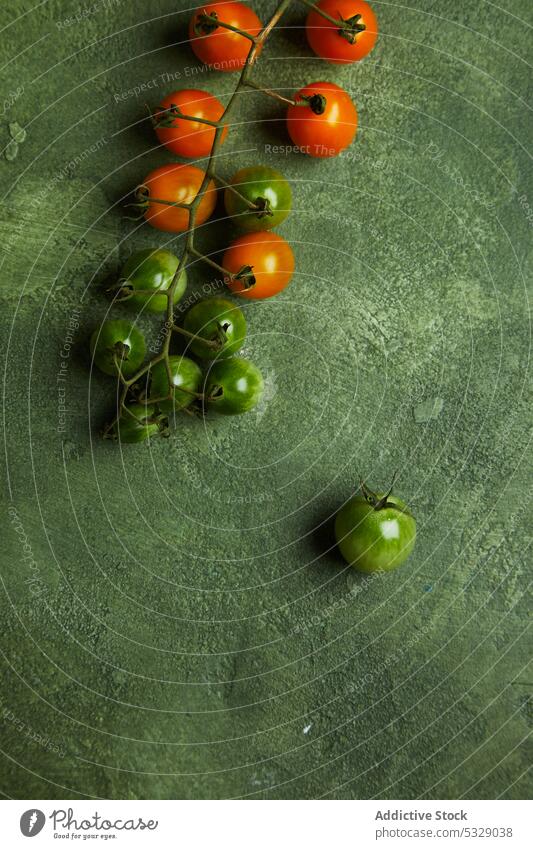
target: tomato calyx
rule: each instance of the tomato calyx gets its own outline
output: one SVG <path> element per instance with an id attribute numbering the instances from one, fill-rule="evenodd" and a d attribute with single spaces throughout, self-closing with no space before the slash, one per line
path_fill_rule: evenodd
<path id="1" fill-rule="evenodd" d="M 312 95 L 302 95 L 298 105 L 307 105 L 312 110 L 314 114 L 319 115 L 323 114 L 325 112 L 327 104 L 327 98 L 322 94 L 316 93 Z"/>
<path id="2" fill-rule="evenodd" d="M 133 208 L 139 211 L 139 216 L 126 216 L 131 220 L 139 220 L 143 218 L 150 205 L 155 204 L 166 206 L 176 207 L 189 210 L 191 207 L 191 202 L 181 202 L 171 201 L 161 198 L 155 198 L 150 195 L 150 190 L 148 186 L 141 184 L 135 190 L 134 194 L 135 202 L 124 205 L 128 208 Z"/>
<path id="3" fill-rule="evenodd" d="M 230 276 L 234 280 L 238 280 L 242 282 L 245 289 L 249 289 L 256 285 L 256 279 L 252 272 L 253 272 L 253 266 L 249 265 L 245 265 L 235 274 Z"/>
<path id="4" fill-rule="evenodd" d="M 177 119 L 195 120 L 192 116 L 188 116 L 183 113 L 177 104 L 172 103 L 169 107 L 157 106 L 154 112 L 149 109 L 150 116 L 154 129 L 165 128 L 172 128 L 176 126 L 175 121 Z"/>
<path id="5" fill-rule="evenodd" d="M 342 25 L 338 31 L 339 35 L 345 39 L 351 44 L 355 44 L 358 35 L 366 30 L 366 25 L 361 22 L 362 14 L 357 14 L 347 19 L 340 18 Z"/>
<path id="6" fill-rule="evenodd" d="M 170 432 L 168 415 L 162 412 L 157 412 L 152 415 L 138 421 L 144 425 L 157 424 L 159 435 L 166 438 L 170 437 Z"/>
<path id="7" fill-rule="evenodd" d="M 134 285 L 128 279 L 123 278 L 118 280 L 115 284 L 106 289 L 106 294 L 107 294 L 113 297 L 113 301 L 120 302 L 129 300 L 133 295 L 135 291 Z M 150 290 L 150 294 L 154 295 L 154 290 Z"/>
<path id="8" fill-rule="evenodd" d="M 365 500 L 376 512 L 385 509 L 392 509 L 410 516 L 412 516 L 411 512 L 394 502 L 388 500 L 391 494 L 397 477 L 398 472 L 396 471 L 393 476 L 391 483 L 388 490 L 384 495 L 380 496 L 375 492 L 369 489 L 361 478 L 360 485 L 361 492 Z"/>
<path id="9" fill-rule="evenodd" d="M 209 13 L 205 10 L 197 15 L 194 25 L 194 30 L 197 35 L 208 35 L 213 32 L 219 27 L 218 18 L 216 11 Z"/>
<path id="10" fill-rule="evenodd" d="M 132 194 L 133 194 L 134 201 L 130 203 L 125 204 L 125 208 L 131 208 L 137 210 L 138 214 L 125 217 L 129 220 L 136 221 L 140 220 L 144 217 L 145 213 L 149 206 L 149 188 L 144 185 L 139 185 Z"/>
<path id="11" fill-rule="evenodd" d="M 130 350 L 130 346 L 126 343 L 118 341 L 113 345 L 108 348 L 108 349 L 111 354 L 120 361 L 127 360 Z"/>
<path id="12" fill-rule="evenodd" d="M 125 422 L 131 420 L 137 424 L 140 428 L 145 428 L 155 424 L 158 429 L 158 435 L 164 438 L 168 438 L 170 434 L 169 420 L 167 415 L 156 410 L 152 414 L 148 415 L 139 416 L 128 406 L 124 405 L 120 416 L 113 422 L 105 427 L 102 432 L 102 438 L 108 440 L 115 442 L 119 440 L 119 435 L 120 427 L 119 423 L 122 418 Z"/>
<path id="13" fill-rule="evenodd" d="M 220 323 L 222 322 L 217 322 L 217 329 L 215 335 L 209 340 L 217 343 L 221 349 L 227 341 L 227 332 L 230 326 L 228 322 Z"/>
<path id="14" fill-rule="evenodd" d="M 139 220 L 143 218 L 150 205 L 150 191 L 148 186 L 142 184 L 137 186 L 133 193 L 134 202 L 125 204 L 126 208 L 131 208 L 138 211 L 138 215 L 134 216 L 126 216 L 131 220 Z"/>
<path id="15" fill-rule="evenodd" d="M 224 391 L 223 387 L 219 385 L 216 385 L 212 387 L 208 397 L 206 399 L 207 402 L 214 400 L 219 399 L 224 395 Z"/>
<path id="16" fill-rule="evenodd" d="M 252 211 L 255 216 L 260 219 L 267 217 L 271 217 L 274 215 L 269 198 L 257 197 L 254 202 L 256 209 Z"/>

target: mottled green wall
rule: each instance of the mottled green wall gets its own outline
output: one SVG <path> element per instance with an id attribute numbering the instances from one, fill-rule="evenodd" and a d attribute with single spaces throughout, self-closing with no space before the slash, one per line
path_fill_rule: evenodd
<path id="1" fill-rule="evenodd" d="M 2 579 L 2 793 L 14 797 L 461 797 L 524 797 L 531 793 L 525 740 L 530 724 L 526 593 L 531 533 L 531 467 L 527 452 L 532 425 L 528 297 L 533 197 L 527 145 L 532 132 L 526 104 L 533 9 L 528 0 L 507 0 L 498 8 L 484 0 L 412 0 L 408 5 L 374 2 L 383 32 L 373 55 L 356 67 L 330 68 L 311 56 L 300 28 L 304 12 L 295 2 L 256 69 L 267 85 L 289 93 L 306 81 L 329 78 L 349 88 L 358 104 L 361 128 L 349 154 L 329 162 L 273 153 L 272 146 L 288 143 L 279 104 L 247 92 L 219 162 L 222 176 L 257 160 L 279 168 L 292 182 L 296 203 L 281 232 L 294 245 L 298 270 L 289 290 L 270 302 L 245 305 L 251 333 L 245 350 L 265 371 L 268 392 L 261 409 L 238 420 L 213 419 L 206 425 L 184 418 L 172 440 L 121 450 L 98 440 L 98 430 L 113 406 L 109 381 L 87 370 L 87 337 L 109 308 L 101 284 L 134 247 L 169 244 L 165 236 L 126 220 L 121 199 L 149 170 L 171 157 L 156 147 L 143 107 L 178 85 L 207 87 L 225 99 L 235 76 L 201 72 L 184 40 L 187 15 L 170 2 L 86 4 L 3 1 L 1 141 L 7 146 L 11 121 L 27 127 L 27 140 L 2 157 L 1 283 L 6 463 Z M 360 472 L 380 487 L 399 469 L 398 490 L 418 517 L 419 537 L 414 556 L 399 572 L 368 582 L 349 571 L 332 548 L 331 515 L 353 489 Z M 231 234 L 221 220 L 198 237 L 208 251 L 224 246 Z M 191 292 L 199 292 L 212 278 L 198 266 L 191 270 Z M 73 337 L 63 381 L 58 382 L 62 348 Z M 58 431 L 61 388 L 67 410 L 64 432 Z M 275 0 L 253 2 L 266 18 Z M 81 24 L 64 20 L 90 6 Z M 141 321 L 156 338 L 158 322 Z"/>

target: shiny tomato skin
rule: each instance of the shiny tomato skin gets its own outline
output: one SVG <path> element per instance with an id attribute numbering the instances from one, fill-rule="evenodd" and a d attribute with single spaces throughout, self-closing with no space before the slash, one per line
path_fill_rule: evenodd
<path id="1" fill-rule="evenodd" d="M 187 158 L 199 158 L 209 156 L 215 137 L 215 128 L 205 124 L 177 117 L 173 117 L 168 114 L 164 117 L 172 118 L 172 126 L 156 126 L 155 131 L 159 141 L 168 149 L 177 155 Z M 162 110 L 168 110 L 176 105 L 183 114 L 216 122 L 220 120 L 224 111 L 223 105 L 216 97 L 205 91 L 194 89 L 185 89 L 168 94 L 158 105 L 155 115 L 155 119 L 162 115 Z M 225 140 L 228 128 L 224 127 L 221 137 L 221 143 Z"/>
<path id="2" fill-rule="evenodd" d="M 238 2 L 213 2 L 204 6 L 200 6 L 192 16 L 189 26 L 189 36 L 191 47 L 198 58 L 212 69 L 227 72 L 242 70 L 253 43 L 244 36 L 219 26 L 211 32 L 201 34 L 194 30 L 198 22 L 198 15 L 204 12 L 216 14 L 220 20 L 254 36 L 258 35 L 262 28 L 261 21 L 252 9 L 244 3 Z"/>
<path id="3" fill-rule="evenodd" d="M 356 15 L 360 15 L 359 23 L 365 26 L 365 30 L 355 35 L 355 41 L 352 45 L 339 31 L 339 27 L 313 10 L 309 12 L 306 22 L 306 34 L 310 46 L 318 56 L 333 64 L 350 64 L 360 60 L 370 53 L 376 43 L 378 31 L 378 23 L 372 7 L 364 0 L 318 0 L 317 7 L 331 16 L 348 20 Z"/>
<path id="4" fill-rule="evenodd" d="M 225 189 L 224 200 L 227 213 L 234 218 L 237 227 L 246 232 L 254 232 L 268 230 L 276 227 L 283 222 L 289 213 L 292 203 L 292 192 L 288 182 L 281 173 L 267 166 L 260 165 L 242 168 L 232 177 L 230 184 L 249 202 L 262 205 L 268 204 L 268 213 L 261 211 L 257 212 L 250 208 L 245 201 L 229 188 Z"/>
<path id="5" fill-rule="evenodd" d="M 178 355 L 170 355 L 169 361 L 172 383 L 171 398 L 156 402 L 162 411 L 169 413 L 188 407 L 195 399 L 194 393 L 198 392 L 202 377 L 201 369 L 194 361 L 186 357 Z M 170 393 L 167 370 L 164 361 L 159 361 L 151 370 L 150 399 L 162 398 Z"/>
<path id="6" fill-rule="evenodd" d="M 160 313 L 166 311 L 168 298 L 163 294 L 155 294 L 167 290 L 171 284 L 179 264 L 178 257 L 164 249 L 153 248 L 137 251 L 128 258 L 121 270 L 120 282 L 131 294 L 124 302 L 126 306 L 152 313 Z M 182 269 L 178 282 L 174 291 L 173 301 L 174 305 L 180 300 L 185 291 L 187 283 L 186 269 Z M 152 290 L 154 294 L 144 294 Z M 142 293 L 134 294 L 141 289 Z"/>
<path id="7" fill-rule="evenodd" d="M 252 266 L 252 273 L 255 278 L 255 285 L 248 289 L 240 280 L 227 280 L 227 285 L 233 293 L 247 299 L 262 299 L 274 296 L 286 288 L 292 277 L 295 266 L 294 256 L 290 245 L 278 234 L 268 231 L 257 232 L 241 236 L 231 243 L 224 254 L 222 262 L 223 267 L 233 274 L 237 274 L 244 266 Z"/>
<path id="8" fill-rule="evenodd" d="M 294 100 L 298 103 L 317 94 L 325 99 L 325 110 L 318 115 L 309 104 L 289 106 L 287 113 L 287 126 L 290 137 L 296 146 L 312 157 L 323 158 L 336 156 L 349 146 L 355 136 L 357 128 L 357 111 L 355 105 L 346 91 L 334 83 L 321 81 L 307 85 L 296 94 Z"/>
<path id="9" fill-rule="evenodd" d="M 123 443 L 134 444 L 139 443 L 151 438 L 161 432 L 161 427 L 155 420 L 155 409 L 153 405 L 149 405 L 137 403 L 133 403 L 127 406 L 128 413 L 125 409 L 113 428 L 113 432 L 119 442 Z"/>
<path id="10" fill-rule="evenodd" d="M 236 357 L 230 359 L 215 361 L 211 366 L 206 376 L 204 388 L 204 395 L 207 400 L 207 409 L 212 409 L 226 415 L 234 415 L 246 412 L 254 408 L 261 399 L 264 388 L 264 381 L 260 370 L 250 361 Z"/>
<path id="11" fill-rule="evenodd" d="M 144 215 L 146 221 L 155 228 L 167 232 L 185 232 L 189 226 L 189 209 L 152 202 L 150 198 L 182 203 L 189 203 L 193 201 L 199 190 L 205 175 L 202 170 L 194 166 L 186 164 L 168 164 L 160 167 L 149 173 L 143 182 L 143 186 L 147 186 L 149 203 Z M 216 190 L 214 182 L 211 180 L 198 208 L 196 216 L 196 225 L 201 225 L 212 215 L 216 204 Z"/>
<path id="12" fill-rule="evenodd" d="M 143 333 L 130 321 L 122 319 L 104 321 L 93 333 L 90 342 L 90 348 L 93 360 L 100 370 L 109 375 L 114 376 L 118 375 L 119 371 L 126 377 L 130 377 L 140 368 L 146 353 L 146 345 Z"/>
<path id="13" fill-rule="evenodd" d="M 246 334 L 246 320 L 241 310 L 233 303 L 227 299 L 218 297 L 205 299 L 192 306 L 185 316 L 182 328 L 199 338 L 190 341 L 189 345 L 193 354 L 200 359 L 223 359 L 233 355 L 243 346 Z M 223 329 L 222 339 L 224 343 L 218 348 L 213 348 L 202 343 L 202 339 L 209 340 L 217 339 L 221 328 Z"/>
<path id="14" fill-rule="evenodd" d="M 345 504 L 337 514 L 335 522 L 335 535 L 340 550 L 345 560 L 353 566 L 356 570 L 367 573 L 393 570 L 402 564 L 412 552 L 416 538 L 416 522 L 413 516 L 408 512 L 405 503 L 399 498 L 389 494 L 387 501 L 401 508 L 387 507 L 377 510 L 361 495 L 356 495 Z"/>

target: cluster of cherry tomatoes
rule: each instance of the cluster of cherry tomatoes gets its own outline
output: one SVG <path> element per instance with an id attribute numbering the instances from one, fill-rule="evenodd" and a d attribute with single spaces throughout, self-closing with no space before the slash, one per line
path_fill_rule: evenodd
<path id="1" fill-rule="evenodd" d="M 248 411 L 258 403 L 263 390 L 263 377 L 254 364 L 238 356 L 247 334 L 244 313 L 228 299 L 216 297 L 197 302 L 186 314 L 181 328 L 172 323 L 172 331 L 187 337 L 187 355 L 160 354 L 143 369 L 146 345 L 142 332 L 129 320 L 106 321 L 93 335 L 90 343 L 94 362 L 103 372 L 122 379 L 123 386 L 137 390 L 136 399 L 122 407 L 108 434 L 125 442 L 142 442 L 159 433 L 167 433 L 169 415 L 199 404 L 229 415 Z M 291 209 L 291 189 L 285 178 L 272 168 L 257 166 L 239 170 L 224 189 L 225 211 L 243 233 L 226 248 L 220 268 L 232 293 L 244 298 L 269 298 L 286 288 L 294 271 L 294 257 L 288 242 L 271 230 L 283 221 Z M 343 557 L 362 572 L 388 571 L 400 565 L 414 549 L 417 523 L 404 502 L 392 495 L 392 484 L 387 493 L 375 493 L 362 484 L 361 493 L 348 501 L 337 514 L 334 532 Z M 336 156 L 353 141 L 357 126 L 357 111 L 347 92 L 332 82 L 318 82 L 305 85 L 289 104 L 286 117 L 288 133 L 297 148 L 313 157 Z M 204 225 L 214 211 L 217 194 L 215 183 L 198 167 L 172 163 L 150 172 L 139 189 L 137 200 L 148 223 L 160 230 L 179 233 L 191 230 L 190 206 L 196 200 L 193 227 Z M 225 109 L 215 96 L 200 90 L 175 91 L 159 103 L 153 122 L 160 142 L 179 157 L 210 157 L 216 140 L 223 144 L 229 129 L 220 125 Z M 243 69 L 252 45 L 243 32 L 257 37 L 263 25 L 251 8 L 240 2 L 214 2 L 195 11 L 188 32 L 193 51 L 206 65 L 225 72 Z M 347 64 L 365 57 L 375 44 L 378 26 L 370 5 L 362 0 L 320 0 L 309 12 L 306 23 L 307 38 L 314 53 L 332 63 Z M 177 258 L 167 250 L 149 249 L 133 254 L 122 269 L 114 294 L 133 308 L 174 316 L 168 305 L 169 289 L 173 286 L 173 306 L 183 297 L 188 279 Z M 143 388 L 138 383 L 139 376 L 146 376 Z"/>
<path id="2" fill-rule="evenodd" d="M 93 361 L 103 372 L 118 378 L 135 400 L 123 407 L 107 433 L 126 442 L 140 442 L 167 430 L 168 416 L 179 410 L 210 407 L 228 415 L 252 409 L 259 401 L 264 386 L 261 374 L 254 364 L 235 356 L 244 343 L 246 324 L 242 311 L 226 298 L 208 298 L 188 310 L 181 328 L 172 322 L 171 332 L 187 337 L 187 355 L 160 354 L 145 367 L 146 341 L 134 323 L 126 320 L 106 321 L 93 335 L 91 342 Z M 218 266 L 230 291 L 242 298 L 266 299 L 282 291 L 291 280 L 295 265 L 293 252 L 286 240 L 273 231 L 288 215 L 292 204 L 291 187 L 282 174 L 264 165 L 240 169 L 224 187 L 224 208 L 241 234 L 228 245 Z M 157 230 L 180 234 L 203 225 L 213 214 L 217 200 L 217 187 L 201 168 L 188 164 L 172 163 L 151 171 L 137 190 L 136 199 L 146 221 Z M 357 110 L 347 92 L 333 82 L 315 82 L 302 87 L 292 100 L 279 96 L 288 103 L 286 119 L 288 133 L 298 150 L 318 158 L 340 154 L 352 141 L 357 130 Z M 200 159 L 211 155 L 216 141 L 224 144 L 229 128 L 221 125 L 225 108 L 217 98 L 205 91 L 190 89 L 172 92 L 158 104 L 152 119 L 159 142 L 179 157 Z M 240 71 L 244 67 L 253 41 L 264 26 L 252 9 L 240 2 L 215 2 L 197 9 L 190 20 L 189 35 L 192 49 L 201 61 L 220 71 Z M 370 6 L 362 0 L 320 0 L 307 16 L 306 29 L 309 44 L 319 56 L 333 63 L 349 63 L 361 59 L 374 47 L 378 27 Z M 149 249 L 135 253 L 124 265 L 113 297 L 136 309 L 154 313 L 168 313 L 168 288 L 173 285 L 173 306 L 182 298 L 188 281 L 184 268 L 175 281 L 180 260 L 167 250 Z M 194 203 L 194 225 L 190 216 Z"/>
<path id="3" fill-rule="evenodd" d="M 109 431 L 109 435 L 127 443 L 141 442 L 157 434 L 167 435 L 169 418 L 178 412 L 199 406 L 212 408 L 223 414 L 239 414 L 252 409 L 260 399 L 263 389 L 263 378 L 258 368 L 251 362 L 235 355 L 243 346 L 246 334 L 246 322 L 242 311 L 227 298 L 213 297 L 198 302 L 187 311 L 182 326 L 174 325 L 173 331 L 187 338 L 187 355 L 172 355 L 150 362 L 144 382 L 138 381 L 132 389 L 137 393 L 137 400 L 127 406 Z M 179 265 L 179 259 L 169 251 L 162 249 L 146 249 L 134 253 L 123 266 L 115 295 L 129 307 L 162 314 L 167 308 L 167 297 L 164 293 L 169 289 Z M 143 364 L 147 348 L 143 333 L 131 320 L 107 320 L 92 334 L 90 345 L 94 365 L 110 376 L 133 380 Z M 173 296 L 173 304 L 177 303 L 185 292 L 187 281 L 186 271 L 181 271 Z"/>

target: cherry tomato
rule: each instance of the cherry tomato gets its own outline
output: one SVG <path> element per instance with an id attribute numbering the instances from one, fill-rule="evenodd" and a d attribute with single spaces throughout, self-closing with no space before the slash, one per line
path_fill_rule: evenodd
<path id="1" fill-rule="evenodd" d="M 126 410 L 123 411 L 118 421 L 114 426 L 112 432 L 113 436 L 123 443 L 140 443 L 158 434 L 166 431 L 167 422 L 163 416 L 157 414 L 153 405 L 149 405 L 137 403 L 133 403 L 128 405 Z"/>
<path id="2" fill-rule="evenodd" d="M 168 298 L 164 295 L 150 295 L 151 292 L 168 290 L 179 264 L 178 258 L 168 250 L 152 248 L 138 251 L 131 255 L 122 268 L 119 283 L 119 288 L 116 299 L 136 308 L 145 310 L 152 313 L 165 312 Z M 186 270 L 182 270 L 172 299 L 175 305 L 184 294 L 187 283 Z"/>
<path id="3" fill-rule="evenodd" d="M 224 200 L 228 215 L 235 217 L 235 222 L 239 228 L 247 232 L 253 232 L 262 231 L 276 227 L 286 218 L 291 208 L 292 197 L 290 185 L 284 177 L 277 171 L 267 166 L 253 166 L 239 170 L 233 177 L 230 184 L 234 187 L 245 200 L 229 188 L 225 189 Z M 245 201 L 255 204 L 258 209 L 253 211 Z"/>
<path id="4" fill-rule="evenodd" d="M 189 209 L 160 203 L 155 200 L 171 201 L 177 203 L 191 203 L 197 195 L 205 175 L 204 171 L 191 165 L 171 164 L 156 169 L 148 174 L 138 192 L 139 201 L 147 206 L 144 213 L 145 220 L 157 229 L 170 232 L 185 232 L 189 226 Z M 198 208 L 196 216 L 196 224 L 201 225 L 212 215 L 216 204 L 216 189 L 213 181 L 211 180 Z"/>
<path id="5" fill-rule="evenodd" d="M 260 371 L 254 364 L 244 359 L 235 357 L 226 360 L 216 361 L 210 368 L 205 380 L 204 393 L 208 409 L 214 409 L 221 413 L 230 415 L 243 413 L 250 410 L 257 405 L 262 395 L 264 387 L 264 382 Z"/>
<path id="6" fill-rule="evenodd" d="M 223 267 L 233 274 L 241 273 L 241 278 L 226 281 L 231 291 L 243 297 L 251 299 L 261 299 L 273 296 L 282 291 L 290 281 L 295 267 L 294 256 L 290 245 L 278 234 L 271 232 L 260 232 L 243 235 L 230 244 L 224 254 L 222 262 Z M 255 280 L 255 284 L 248 289 L 246 283 Z"/>
<path id="7" fill-rule="evenodd" d="M 197 121 L 192 121 L 178 117 L 179 113 L 215 122 L 219 121 L 224 111 L 222 103 L 215 97 L 207 92 L 194 89 L 186 89 L 171 93 L 161 101 L 154 116 L 155 130 L 160 143 L 179 156 L 191 158 L 205 157 L 209 155 L 214 142 L 215 128 Z M 227 127 L 224 127 L 220 140 L 223 142 L 227 134 Z"/>
<path id="8" fill-rule="evenodd" d="M 229 300 L 221 298 L 211 298 L 199 302 L 187 312 L 183 324 L 185 330 L 213 344 L 209 346 L 200 340 L 193 340 L 190 344 L 191 351 L 201 359 L 222 359 L 232 355 L 240 349 L 244 343 L 246 332 L 246 322 L 242 311 Z"/>
<path id="9" fill-rule="evenodd" d="M 140 367 L 145 357 L 146 347 L 144 336 L 129 320 L 111 320 L 103 323 L 92 335 L 90 342 L 91 353 L 95 363 L 104 373 L 115 376 L 119 374 L 119 369 L 125 377 L 133 375 Z"/>
<path id="10" fill-rule="evenodd" d="M 389 492 L 385 494 L 371 492 L 363 485 L 361 494 L 356 495 L 345 504 L 337 514 L 335 524 L 335 534 L 339 548 L 346 561 L 362 572 L 390 571 L 402 564 L 412 552 L 416 537 L 416 521 L 403 501 Z"/>
<path id="11" fill-rule="evenodd" d="M 202 14 L 214 15 L 220 20 L 254 36 L 258 35 L 262 28 L 262 23 L 253 10 L 242 2 L 214 2 L 198 8 L 191 19 L 189 26 L 189 37 L 192 49 L 198 58 L 213 69 L 228 72 L 242 69 L 252 46 L 252 42 L 240 34 L 202 19 Z"/>
<path id="12" fill-rule="evenodd" d="M 364 58 L 373 48 L 376 42 L 378 31 L 377 19 L 370 5 L 364 0 L 319 0 L 315 5 L 335 19 L 344 21 L 344 28 L 330 21 L 312 9 L 309 13 L 306 22 L 306 33 L 309 44 L 317 55 L 333 64 L 349 64 Z"/>
<path id="13" fill-rule="evenodd" d="M 190 405 L 195 399 L 195 395 L 199 390 L 202 374 L 200 367 L 192 360 L 183 356 L 175 355 L 169 357 L 170 370 L 172 378 L 172 399 L 157 401 L 159 407 L 166 412 L 182 409 Z M 150 397 L 154 399 L 163 398 L 170 394 L 168 377 L 165 362 L 160 360 L 151 370 Z"/>
<path id="14" fill-rule="evenodd" d="M 313 157 L 321 158 L 336 156 L 350 144 L 355 136 L 357 127 L 357 110 L 348 93 L 334 83 L 328 82 L 316 82 L 305 86 L 295 95 L 295 102 L 301 105 L 289 106 L 287 114 L 287 127 L 292 140 L 302 151 Z"/>

